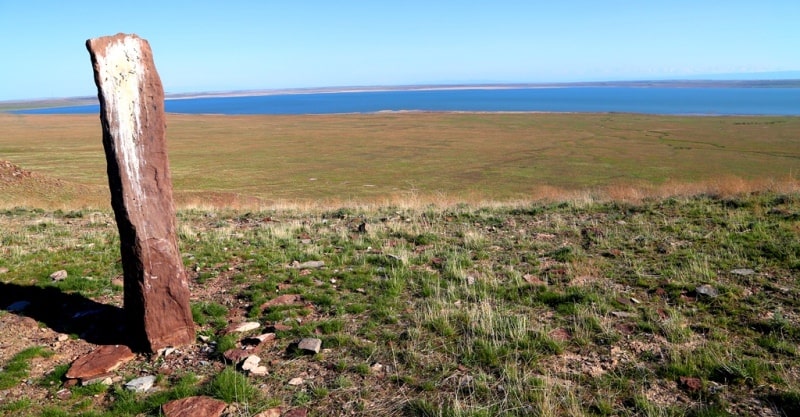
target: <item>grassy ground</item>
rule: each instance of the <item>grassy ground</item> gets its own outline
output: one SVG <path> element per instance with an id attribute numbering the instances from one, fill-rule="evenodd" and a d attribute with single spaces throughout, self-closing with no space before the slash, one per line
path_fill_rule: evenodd
<path id="1" fill-rule="evenodd" d="M 231 415 L 250 415 L 269 407 L 308 408 L 312 415 L 488 416 L 503 415 L 654 416 L 795 415 L 800 409 L 800 283 L 800 194 L 763 192 L 733 196 L 701 196 L 646 200 L 637 204 L 588 201 L 487 206 L 348 208 L 314 211 L 183 211 L 178 214 L 181 244 L 192 278 L 193 310 L 201 335 L 209 339 L 188 350 L 212 365 L 163 367 L 163 358 L 140 357 L 117 373 L 123 378 L 111 386 L 75 387 L 69 399 L 55 399 L 67 359 L 50 360 L 55 371 L 28 382 L 49 392 L 41 401 L 10 400 L 0 407 L 11 415 L 156 415 L 161 402 L 200 392 L 235 404 Z M 119 302 L 121 288 L 110 281 L 120 274 L 115 226 L 108 213 L 10 210 L 1 213 L 3 282 L 54 288 L 112 304 Z M 246 319 L 288 326 L 261 356 L 270 369 L 267 377 L 251 377 L 221 363 L 218 352 L 237 343 L 222 330 L 230 323 Z M 136 395 L 121 389 L 122 382 L 145 373 L 159 374 L 158 393 Z M 293 350 L 292 344 L 309 335 L 323 339 L 323 352 L 308 357 Z M 1 376 L 17 370 L 33 355 L 47 356 L 47 346 L 35 347 L 10 360 Z M 263 309 L 262 304 L 281 294 L 300 294 L 303 303 Z M 69 279 L 52 284 L 46 275 L 62 267 L 69 272 Z M 295 269 L 292 262 L 324 261 L 322 269 Z M 304 378 L 300 386 L 287 385 L 295 376 Z"/>
<path id="2" fill-rule="evenodd" d="M 678 117 L 628 115 L 498 114 L 394 114 L 276 117 L 169 116 L 169 147 L 177 200 L 180 244 L 191 279 L 192 309 L 199 335 L 197 343 L 167 357 L 141 355 L 117 371 L 111 385 L 62 386 L 68 363 L 97 344 L 97 322 L 72 313 L 113 310 L 122 300 L 117 230 L 108 206 L 104 163 L 97 116 L 24 116 L 0 114 L 0 156 L 0 206 L 0 353 L 0 415 L 89 416 L 158 415 L 161 403 L 199 393 L 227 401 L 230 416 L 250 416 L 272 407 L 309 409 L 311 415 L 491 416 L 650 416 L 797 415 L 800 411 L 800 280 L 800 194 L 796 178 L 800 118 Z M 255 378 L 223 362 L 220 354 L 240 341 L 225 330 L 227 325 L 253 319 L 265 328 L 278 325 L 276 341 L 259 354 L 270 374 Z M 140 375 L 157 375 L 157 391 L 135 395 L 121 386 Z M 323 339 L 323 352 L 307 356 L 294 349 L 298 339 L 311 336 Z M 261 308 L 266 302 L 286 293 L 300 296 L 299 303 Z M 8 304 L 25 299 L 33 303 L 21 313 L 6 312 Z M 69 278 L 54 283 L 49 274 L 64 268 Z M 304 261 L 323 261 L 322 268 L 294 268 Z"/>
<path id="3" fill-rule="evenodd" d="M 658 187 L 689 183 L 737 180 L 755 182 L 795 180 L 800 162 L 800 117 L 691 117 L 614 114 L 456 114 L 434 113 L 302 116 L 214 116 L 168 115 L 169 150 L 176 197 L 181 203 L 217 202 L 224 206 L 267 206 L 275 202 L 326 201 L 335 206 L 354 201 L 406 201 L 411 198 L 452 201 L 526 200 L 578 190 L 629 187 Z M 57 180 L 80 184 L 88 189 L 49 199 L 29 195 L 27 189 L 5 190 L 7 207 L 14 199 L 38 207 L 57 201 L 72 201 L 77 205 L 107 207 L 105 167 L 98 116 L 31 116 L 0 114 L 0 156 L 26 169 Z"/>

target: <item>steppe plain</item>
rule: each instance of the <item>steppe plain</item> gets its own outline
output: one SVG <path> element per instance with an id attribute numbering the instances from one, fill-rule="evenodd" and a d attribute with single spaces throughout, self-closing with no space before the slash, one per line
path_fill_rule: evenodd
<path id="1" fill-rule="evenodd" d="M 110 385 L 71 386 L 62 378 L 72 360 L 94 348 L 113 323 L 80 317 L 118 309 L 122 295 L 118 241 L 107 190 L 98 116 L 0 115 L 0 301 L 0 415 L 159 415 L 163 402 L 199 393 L 226 401 L 228 416 L 276 415 L 571 416 L 653 416 L 796 415 L 800 410 L 800 181 L 800 117 L 696 117 L 617 114 L 459 113 L 383 113 L 359 115 L 260 116 L 168 115 L 168 147 L 178 207 L 179 238 L 191 281 L 193 313 L 201 339 L 168 355 L 141 355 L 115 372 Z M 258 352 L 269 374 L 256 377 L 225 361 L 222 354 L 247 336 L 228 332 L 230 324 L 258 321 L 256 334 L 274 330 L 276 340 Z M 123 383 L 142 375 L 156 375 L 156 388 L 142 395 L 125 389 Z M 311 356 L 295 349 L 298 339 L 320 338 L 323 350 Z M 65 280 L 49 278 L 57 270 L 68 271 Z"/>

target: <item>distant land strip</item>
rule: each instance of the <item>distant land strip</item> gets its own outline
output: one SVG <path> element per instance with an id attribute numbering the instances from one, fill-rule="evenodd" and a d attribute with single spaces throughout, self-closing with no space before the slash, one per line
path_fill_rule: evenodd
<path id="1" fill-rule="evenodd" d="M 241 90 L 175 93 L 166 93 L 166 100 L 205 98 L 236 97 L 301 94 L 344 93 L 365 92 L 408 91 L 459 90 L 548 88 L 603 87 L 658 88 L 800 88 L 800 79 L 777 79 L 773 80 L 657 80 L 543 83 L 461 84 L 410 85 L 388 86 L 352 86 Z M 31 109 L 80 106 L 98 104 L 98 99 L 94 96 L 81 96 L 79 97 L 34 99 L 28 100 L 14 100 L 0 101 L 0 112 Z"/>

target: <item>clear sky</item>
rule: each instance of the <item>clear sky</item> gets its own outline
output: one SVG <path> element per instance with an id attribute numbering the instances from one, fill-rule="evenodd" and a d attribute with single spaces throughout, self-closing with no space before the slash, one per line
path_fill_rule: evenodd
<path id="1" fill-rule="evenodd" d="M 96 95 L 90 62 L 84 43 L 89 38 L 121 32 L 136 33 L 150 42 L 166 93 L 309 87 L 423 84 L 579 81 L 683 78 L 722 73 L 744 73 L 800 70 L 800 0 L 457 0 L 281 0 L 171 1 L 0 0 L 0 100 Z"/>

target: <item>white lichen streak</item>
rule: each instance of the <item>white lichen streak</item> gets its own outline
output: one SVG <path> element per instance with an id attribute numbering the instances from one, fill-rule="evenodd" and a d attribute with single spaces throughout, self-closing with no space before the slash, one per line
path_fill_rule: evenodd
<path id="1" fill-rule="evenodd" d="M 110 114 L 117 114 L 118 125 L 112 133 L 117 139 L 117 148 L 118 162 L 126 173 L 131 187 L 130 191 L 135 202 L 140 208 L 145 197 L 141 182 L 141 171 L 145 162 L 140 153 L 140 148 L 137 144 L 141 135 L 139 87 L 147 69 L 141 63 L 141 45 L 138 39 L 127 36 L 123 40 L 108 44 L 105 51 L 105 59 L 99 61 L 98 70 L 104 86 L 103 93 Z"/>

